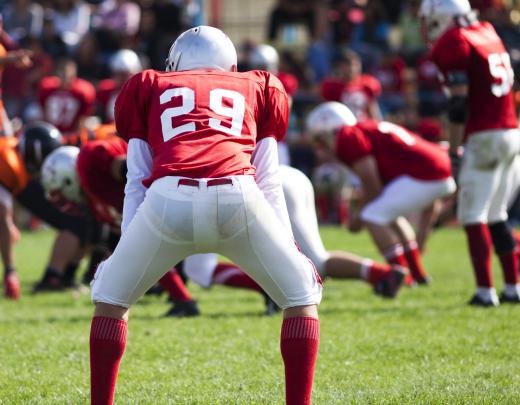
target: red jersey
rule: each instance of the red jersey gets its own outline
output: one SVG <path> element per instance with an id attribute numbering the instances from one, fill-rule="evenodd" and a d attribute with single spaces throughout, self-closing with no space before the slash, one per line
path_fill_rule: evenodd
<path id="1" fill-rule="evenodd" d="M 322 82 L 321 90 L 323 98 L 328 101 L 337 101 L 342 103 L 349 107 L 354 114 L 359 119 L 366 119 L 370 117 L 369 106 L 381 93 L 381 86 L 378 80 L 374 76 L 363 74 L 346 84 L 340 80 L 332 78 L 326 79 Z"/>
<path id="2" fill-rule="evenodd" d="M 439 80 L 439 70 L 436 64 L 432 60 L 430 54 L 425 54 L 418 59 L 416 66 L 417 80 L 419 89 L 424 90 L 441 90 L 442 86 Z"/>
<path id="3" fill-rule="evenodd" d="M 381 85 L 382 92 L 387 94 L 404 93 L 404 88 L 406 63 L 401 58 L 396 56 L 377 67 L 373 73 Z"/>
<path id="4" fill-rule="evenodd" d="M 89 205 L 97 220 L 107 223 L 118 228 L 121 224 L 124 196 L 124 183 L 113 178 L 111 172 L 111 165 L 115 159 L 122 156 L 126 158 L 127 152 L 127 143 L 118 137 L 113 137 L 109 139 L 93 141 L 86 143 L 80 150 L 77 160 L 77 171 L 80 181 L 81 187 L 87 197 Z"/>
<path id="5" fill-rule="evenodd" d="M 337 137 L 336 152 L 338 158 L 347 165 L 351 166 L 358 160 L 367 156 L 373 156 L 377 163 L 379 174 L 383 182 L 387 183 L 400 176 L 407 175 L 420 180 L 442 180 L 451 176 L 451 166 L 447 151 L 436 145 L 429 142 L 400 126 L 387 122 L 380 122 L 368 120 L 359 123 L 352 127 L 346 126 L 340 129 Z"/>
<path id="6" fill-rule="evenodd" d="M 123 139 L 138 138 L 148 142 L 152 150 L 153 160 L 152 175 L 142 183 L 148 187 L 154 180 L 166 176 L 181 176 L 195 178 L 210 178 L 249 174 L 254 176 L 255 170 L 251 163 L 251 155 L 258 141 L 266 137 L 283 138 L 288 126 L 288 103 L 286 93 L 281 83 L 275 76 L 263 71 L 231 72 L 204 70 L 173 72 L 162 72 L 146 70 L 130 78 L 123 87 L 116 101 L 115 115 L 117 131 Z"/>
<path id="7" fill-rule="evenodd" d="M 101 117 L 103 123 L 110 123 L 114 122 L 114 114 L 115 102 L 118 94 L 120 90 L 120 88 L 113 79 L 106 79 L 101 81 L 98 85 L 97 89 L 96 98 L 97 109 Z"/>
<path id="8" fill-rule="evenodd" d="M 518 123 L 513 98 L 512 88 L 514 79 L 514 74 L 511 66 L 510 57 L 492 25 L 486 22 L 479 22 L 466 27 L 455 27 L 447 31 L 438 39 L 432 51 L 432 57 L 442 73 L 444 82 L 449 82 L 448 77 L 463 73 L 467 75 L 469 88 L 469 113 L 466 125 L 466 135 L 485 130 L 496 129 L 518 128 Z"/>
<path id="9" fill-rule="evenodd" d="M 95 99 L 95 89 L 90 83 L 82 79 L 76 78 L 69 88 L 65 89 L 61 88 L 61 80 L 56 76 L 42 78 L 38 91 L 38 99 L 44 115 L 45 119 L 63 132 L 77 131 L 80 118 L 81 117 L 92 113 Z"/>

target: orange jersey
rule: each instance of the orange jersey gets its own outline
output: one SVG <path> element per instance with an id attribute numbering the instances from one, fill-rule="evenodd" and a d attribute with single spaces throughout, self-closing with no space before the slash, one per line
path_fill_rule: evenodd
<path id="1" fill-rule="evenodd" d="M 86 143 L 90 141 L 107 139 L 116 136 L 117 132 L 114 124 L 104 124 L 106 125 L 101 125 L 93 130 L 83 129 L 77 132 L 68 135 L 64 135 L 63 139 L 63 143 L 66 145 L 76 146 L 79 147 Z"/>
<path id="2" fill-rule="evenodd" d="M 17 139 L 10 137 L 0 137 L 0 184 L 13 194 L 17 194 L 25 188 L 29 179 L 29 177 L 23 161 L 16 149 L 18 141 Z"/>

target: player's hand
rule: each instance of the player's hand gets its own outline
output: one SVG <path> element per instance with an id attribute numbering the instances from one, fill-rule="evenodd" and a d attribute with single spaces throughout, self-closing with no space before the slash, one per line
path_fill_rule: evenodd
<path id="1" fill-rule="evenodd" d="M 21 68 L 27 68 L 31 67 L 33 63 L 32 62 L 31 57 L 33 56 L 33 52 L 28 50 L 21 49 L 19 50 L 11 51 L 8 55 L 11 60 L 12 60 L 16 67 Z"/>
<path id="2" fill-rule="evenodd" d="M 350 232 L 355 233 L 360 232 L 363 228 L 363 222 L 359 214 L 359 213 L 350 216 L 348 221 L 347 224 L 347 228 Z"/>

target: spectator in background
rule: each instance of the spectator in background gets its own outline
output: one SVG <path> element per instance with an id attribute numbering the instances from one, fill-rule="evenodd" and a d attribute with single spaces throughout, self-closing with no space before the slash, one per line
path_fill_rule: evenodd
<path id="1" fill-rule="evenodd" d="M 74 51 L 77 46 L 83 37 L 88 32 L 90 25 L 90 7 L 81 0 L 53 0 L 53 11 L 51 15 L 53 22 L 55 31 L 62 39 L 70 51 Z"/>
<path id="2" fill-rule="evenodd" d="M 34 37 L 27 37 L 22 39 L 21 45 L 31 53 L 32 64 L 29 68 L 15 64 L 12 64 L 6 67 L 3 82 L 3 93 L 6 109 L 10 117 L 24 117 L 27 106 L 31 104 L 35 97 L 37 86 L 42 78 L 51 74 L 53 70 L 53 62 L 51 57 L 45 53 L 39 40 Z"/>
<path id="3" fill-rule="evenodd" d="M 67 46 L 60 35 L 57 32 L 54 25 L 53 14 L 52 12 L 46 12 L 44 16 L 42 31 L 41 37 L 39 38 L 43 48 L 44 52 L 50 55 L 53 59 L 59 58 L 67 54 Z"/>
<path id="4" fill-rule="evenodd" d="M 437 116 L 441 114 L 446 106 L 447 100 L 439 80 L 439 70 L 428 53 L 423 55 L 417 60 L 416 71 L 417 92 L 419 104 L 418 107 L 418 112 L 420 116 Z"/>
<path id="5" fill-rule="evenodd" d="M 63 133 L 67 133 L 79 130 L 84 127 L 84 121 L 87 116 L 91 114 L 94 106 L 95 98 L 95 90 L 91 83 L 77 77 L 77 66 L 75 61 L 70 58 L 63 58 L 57 62 L 56 76 L 45 77 L 41 80 L 38 92 L 38 100 L 43 113 L 44 120 L 54 125 Z"/>
<path id="6" fill-rule="evenodd" d="M 381 85 L 382 91 L 379 101 L 383 116 L 387 116 L 387 114 L 394 115 L 402 111 L 405 105 L 405 77 L 406 63 L 395 52 L 389 51 L 384 53 L 380 62 L 373 71 L 374 75 L 379 81 Z"/>
<path id="7" fill-rule="evenodd" d="M 30 0 L 14 0 L 7 5 L 3 11 L 4 25 L 4 29 L 13 39 L 18 40 L 27 36 L 39 37 L 41 35 L 43 23 L 43 8 L 37 3 L 33 2 Z"/>
<path id="8" fill-rule="evenodd" d="M 298 23 L 304 24 L 312 40 L 321 39 L 326 29 L 327 24 L 326 20 L 327 6 L 326 2 L 317 0 L 278 0 L 272 10 L 269 18 L 268 33 L 267 37 L 269 41 L 277 41 L 280 30 L 284 25 Z"/>
<path id="9" fill-rule="evenodd" d="M 397 24 L 400 37 L 400 51 L 407 63 L 411 64 L 415 64 L 415 61 L 419 53 L 423 53 L 426 46 L 420 34 L 420 22 L 417 17 L 419 9 L 420 1 L 418 0 L 410 0 L 405 6 L 400 16 Z"/>
<path id="10" fill-rule="evenodd" d="M 321 94 L 323 99 L 329 101 L 338 101 L 344 104 L 361 120 L 369 118 L 379 120 L 382 118 L 377 99 L 381 93 L 381 86 L 378 80 L 374 77 L 368 74 L 363 74 L 361 60 L 358 54 L 351 50 L 344 50 L 341 53 L 335 65 L 335 76 L 327 78 L 322 82 L 321 89 Z"/>
<path id="11" fill-rule="evenodd" d="M 141 17 L 141 12 L 139 6 L 133 2 L 126 0 L 105 0 L 100 6 L 93 18 L 92 25 L 99 44 L 102 51 L 112 53 L 121 48 L 131 46 L 134 39 L 139 29 Z"/>

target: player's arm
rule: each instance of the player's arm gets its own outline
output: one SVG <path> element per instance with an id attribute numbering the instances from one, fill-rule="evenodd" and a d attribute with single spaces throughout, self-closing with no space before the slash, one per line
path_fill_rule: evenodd
<path id="1" fill-rule="evenodd" d="M 363 192 L 363 196 L 360 202 L 361 207 L 376 198 L 381 192 L 383 188 L 383 185 L 378 172 L 377 162 L 372 155 L 367 155 L 354 162 L 352 165 L 353 172 L 358 176 L 361 181 Z"/>
<path id="2" fill-rule="evenodd" d="M 282 187 L 281 178 L 279 171 L 279 167 L 277 147 L 277 141 L 272 137 L 268 137 L 260 140 L 257 144 L 252 156 L 252 163 L 256 168 L 256 183 L 273 209 L 279 220 L 292 234 L 292 230 Z"/>
<path id="3" fill-rule="evenodd" d="M 463 141 L 465 124 L 467 118 L 468 90 L 467 79 L 464 73 L 460 73 L 460 83 L 452 84 L 449 88 L 450 98 L 449 96 L 448 113 L 448 119 L 449 123 L 448 128 L 448 132 L 450 145 L 449 150 L 450 154 L 456 154 Z"/>
<path id="4" fill-rule="evenodd" d="M 133 138 L 128 141 L 128 149 L 126 163 L 126 181 L 121 232 L 123 233 L 131 222 L 136 213 L 139 206 L 144 200 L 146 189 L 142 183 L 142 181 L 150 176 L 152 169 L 152 152 L 148 143 L 141 139 Z M 121 166 L 119 170 L 124 170 Z"/>
<path id="5" fill-rule="evenodd" d="M 31 58 L 33 54 L 31 50 L 20 49 L 19 50 L 15 50 L 7 52 L 4 56 L 0 57 L 0 66 L 4 66 L 13 64 L 18 67 L 23 68 L 29 68 L 32 64 Z"/>

